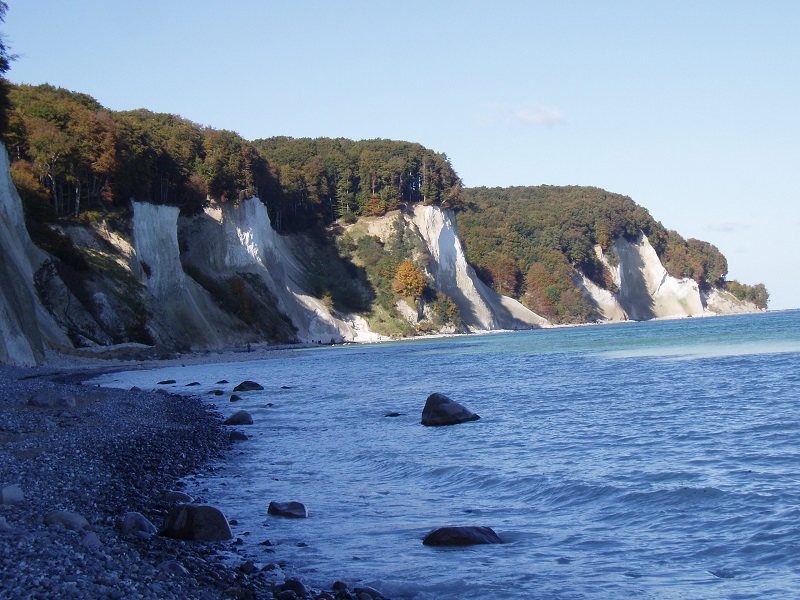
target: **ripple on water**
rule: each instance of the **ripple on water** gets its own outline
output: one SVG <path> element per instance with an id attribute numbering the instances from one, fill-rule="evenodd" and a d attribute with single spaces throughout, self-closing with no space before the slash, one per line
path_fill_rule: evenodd
<path id="1" fill-rule="evenodd" d="M 228 413 L 232 405 L 207 393 L 221 379 L 262 381 L 268 389 L 247 394 L 235 406 L 253 412 L 256 421 L 229 468 L 197 479 L 196 487 L 251 533 L 245 542 L 266 561 L 287 560 L 297 574 L 324 585 L 339 577 L 372 585 L 398 600 L 510 598 L 800 598 L 800 449 L 800 313 L 583 328 L 301 352 L 293 359 L 109 375 L 110 385 L 147 387 L 167 378 L 201 382 L 191 389 Z M 433 527 L 460 524 L 491 525 L 506 542 L 503 546 L 431 550 L 420 539 Z M 454 427 L 424 428 L 418 422 L 424 400 L 433 390 L 445 393 L 482 416 L 480 421 Z M 304 501 L 311 517 L 302 523 L 266 517 L 266 505 L 270 499 Z M 265 538 L 274 541 L 273 555 L 256 545 Z"/>

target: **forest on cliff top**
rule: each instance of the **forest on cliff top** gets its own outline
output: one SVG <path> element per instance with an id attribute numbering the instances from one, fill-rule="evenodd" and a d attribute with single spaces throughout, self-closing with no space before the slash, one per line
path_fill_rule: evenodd
<path id="1" fill-rule="evenodd" d="M 46 224 L 63 220 L 128 218 L 131 199 L 179 206 L 184 215 L 200 212 L 209 200 L 237 203 L 256 194 L 266 205 L 274 228 L 281 233 L 311 232 L 335 254 L 336 248 L 330 226 L 336 222 L 350 223 L 363 216 L 379 216 L 414 203 L 435 204 L 456 212 L 468 259 L 482 278 L 497 291 L 518 298 L 538 313 L 555 322 L 583 322 L 589 318 L 589 306 L 571 280 L 577 268 L 602 287 L 613 290 L 613 283 L 594 253 L 597 244 L 613 259 L 612 242 L 619 237 L 634 239 L 640 231 L 647 235 L 670 274 L 677 277 L 692 277 L 702 286 L 719 286 L 764 308 L 769 297 L 763 285 L 749 286 L 726 280 L 727 262 L 715 246 L 699 240 L 684 240 L 677 232 L 669 231 L 629 198 L 590 187 L 465 188 L 446 155 L 409 142 L 387 140 L 307 139 L 276 137 L 248 141 L 234 132 L 204 127 L 176 115 L 156 113 L 147 110 L 111 111 L 87 95 L 49 86 L 10 85 L 6 82 L 8 101 L 3 137 L 12 162 L 12 176 L 24 203 L 29 228 L 36 242 L 50 250 Z"/>

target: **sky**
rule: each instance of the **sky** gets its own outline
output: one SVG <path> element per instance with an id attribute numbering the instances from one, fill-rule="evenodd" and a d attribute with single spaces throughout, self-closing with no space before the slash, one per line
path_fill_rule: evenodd
<path id="1" fill-rule="evenodd" d="M 797 257 L 800 216 L 800 2 L 772 0 L 742 2 L 735 0 L 605 1 L 428 1 L 186 0 L 7 0 L 9 7 L 1 32 L 17 57 L 6 76 L 14 83 L 48 84 L 88 94 L 113 111 L 140 108 L 180 115 L 202 125 L 234 131 L 249 139 L 275 136 L 410 140 L 447 155 L 466 186 L 589 185 L 629 196 L 671 230 L 715 244 L 729 260 L 728 279 L 768 286 L 771 309 L 800 308 L 800 261 Z"/>

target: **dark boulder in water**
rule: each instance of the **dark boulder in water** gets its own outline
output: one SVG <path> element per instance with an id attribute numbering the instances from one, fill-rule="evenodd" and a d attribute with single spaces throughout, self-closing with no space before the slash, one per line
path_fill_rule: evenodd
<path id="1" fill-rule="evenodd" d="M 235 387 L 234 391 L 238 392 L 243 391 L 255 391 L 262 390 L 265 388 L 255 381 L 245 380 Z"/>
<path id="2" fill-rule="evenodd" d="M 172 379 L 167 379 L 169 380 L 164 380 L 157 382 L 157 385 L 164 385 L 175 384 L 176 382 L 176 380 Z"/>
<path id="3" fill-rule="evenodd" d="M 303 583 L 296 579 L 289 578 L 282 583 L 275 586 L 275 591 L 280 594 L 283 593 L 291 593 L 293 598 L 311 598 L 312 596 L 310 592 Z M 291 597 L 287 595 L 286 597 Z"/>
<path id="4" fill-rule="evenodd" d="M 247 411 L 241 410 L 235 413 L 223 422 L 225 426 L 226 425 L 248 425 L 253 424 L 253 420 L 251 415 Z"/>
<path id="5" fill-rule="evenodd" d="M 168 513 L 161 531 L 162 535 L 177 539 L 200 541 L 223 541 L 231 539 L 233 536 L 227 520 L 219 509 L 206 505 L 184 504 L 171 508 Z"/>
<path id="6" fill-rule="evenodd" d="M 308 518 L 308 512 L 306 508 L 302 503 L 293 501 L 289 502 L 277 502 L 273 501 L 269 503 L 268 514 L 276 516 L 280 516 L 290 518 Z"/>
<path id="7" fill-rule="evenodd" d="M 443 527 L 435 529 L 428 533 L 423 540 L 423 545 L 434 546 L 456 546 L 486 544 L 499 544 L 503 543 L 497 534 L 489 527 L 473 526 L 462 526 L 458 527 Z"/>
<path id="8" fill-rule="evenodd" d="M 428 426 L 438 426 L 451 425 L 479 419 L 480 417 L 460 404 L 439 393 L 434 393 L 427 398 L 425 406 L 422 413 L 421 424 Z"/>

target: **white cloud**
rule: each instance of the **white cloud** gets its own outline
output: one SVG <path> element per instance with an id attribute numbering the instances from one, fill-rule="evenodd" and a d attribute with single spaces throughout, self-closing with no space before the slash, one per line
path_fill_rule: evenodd
<path id="1" fill-rule="evenodd" d="M 738 222 L 725 220 L 727 221 L 720 221 L 707 224 L 705 228 L 707 230 L 715 232 L 734 232 L 738 230 L 742 229 L 742 224 Z"/>
<path id="2" fill-rule="evenodd" d="M 505 125 L 550 126 L 566 125 L 567 121 L 558 107 L 546 106 L 537 103 L 533 103 L 523 106 L 517 106 L 501 103 L 492 103 L 484 106 L 482 123 L 486 125 L 501 124 Z"/>

